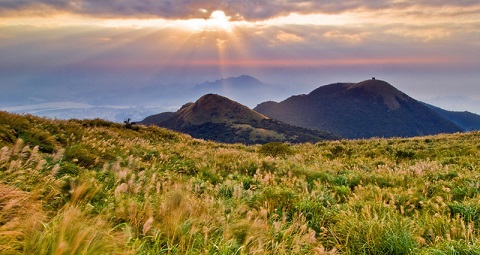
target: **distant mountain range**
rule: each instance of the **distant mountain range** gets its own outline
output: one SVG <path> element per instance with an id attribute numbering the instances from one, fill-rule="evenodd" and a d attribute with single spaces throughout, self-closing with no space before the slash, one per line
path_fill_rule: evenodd
<path id="1" fill-rule="evenodd" d="M 335 133 L 346 138 L 397 137 L 406 137 L 419 136 L 442 133 L 451 133 L 465 131 L 460 127 L 422 103 L 410 97 L 384 81 L 372 79 L 357 83 L 337 83 L 319 87 L 307 95 L 293 96 L 281 102 L 267 102 L 259 104 L 254 110 L 265 115 L 293 125 Z"/>
<path id="2" fill-rule="evenodd" d="M 242 102 L 242 104 L 253 107 L 260 102 L 268 100 L 281 99 L 285 98 L 289 95 L 287 91 L 279 85 L 276 85 L 265 83 L 251 76 L 246 75 L 242 75 L 237 77 L 232 77 L 224 79 L 220 79 L 212 82 L 208 81 L 197 85 L 193 88 L 193 94 L 199 97 L 206 94 L 219 94 L 235 101 Z"/>
<path id="3" fill-rule="evenodd" d="M 293 126 L 269 118 L 237 102 L 231 100 L 225 97 L 214 94 L 208 94 L 203 96 L 194 103 L 188 103 L 176 112 L 168 112 L 150 116 L 144 119 L 141 123 L 147 125 L 156 125 L 168 128 L 177 131 L 189 134 L 193 137 L 229 143 L 243 143 L 247 144 L 260 143 L 264 143 L 273 141 L 297 143 L 304 142 L 315 142 L 326 140 L 339 139 L 339 137 L 330 133 Z"/>
<path id="4" fill-rule="evenodd" d="M 415 100 L 384 81 L 373 79 L 355 83 L 338 83 L 322 86 L 305 95 L 292 96 L 281 102 L 268 101 L 260 104 L 252 110 L 247 107 L 225 97 L 214 94 L 206 94 L 194 103 L 188 103 L 176 112 L 165 112 L 147 117 L 141 123 L 148 125 L 157 125 L 190 134 L 194 137 L 224 142 L 261 143 L 271 141 L 294 142 L 314 142 L 326 139 L 345 138 L 355 139 L 377 137 L 409 137 L 445 133 L 453 133 L 480 129 L 480 116 L 469 112 L 457 112 L 449 111 Z M 198 86 L 207 91 L 217 90 L 224 85 L 230 89 L 240 91 L 243 87 L 243 93 L 251 93 L 259 86 L 265 85 L 248 75 L 239 77 L 205 83 Z M 247 84 L 241 85 L 242 81 Z"/>
<path id="5" fill-rule="evenodd" d="M 285 104 L 282 100 L 291 102 L 292 98 L 283 100 L 300 91 L 305 91 L 305 87 L 283 84 L 284 85 L 266 83 L 248 75 L 241 75 L 236 77 L 232 77 L 198 83 L 192 79 L 185 83 L 160 79 L 131 80 L 129 84 L 104 86 L 99 84 L 83 84 L 81 78 L 75 79 L 78 83 L 77 89 L 67 89 L 60 83 L 52 83 L 48 85 L 36 86 L 25 84 L 16 86 L 5 84 L 0 95 L 0 110 L 16 113 L 27 113 L 43 117 L 63 119 L 89 119 L 100 118 L 121 123 L 128 118 L 139 120 L 156 113 L 179 109 L 182 104 L 196 100 L 206 94 L 218 94 L 252 108 L 258 105 L 257 110 L 272 111 L 272 118 L 285 122 L 309 128 L 322 128 L 331 125 L 331 130 L 342 134 L 346 137 L 397 136 L 410 136 L 440 131 L 433 128 L 427 128 L 419 127 L 417 132 L 400 133 L 381 122 L 374 122 L 373 118 L 379 118 L 383 121 L 388 121 L 393 125 L 403 130 L 416 128 L 410 122 L 399 119 L 400 125 L 394 123 L 389 118 L 397 118 L 401 115 L 404 117 L 410 114 L 407 110 L 404 114 L 394 114 L 386 119 L 382 117 L 385 113 L 374 107 L 370 110 L 367 104 L 355 110 L 351 110 L 347 107 L 352 106 L 352 100 L 362 101 L 365 94 L 341 95 L 339 101 L 345 104 L 336 105 L 332 101 L 329 107 L 333 110 L 324 107 L 321 103 L 315 104 L 311 103 L 302 110 L 300 114 L 296 113 L 287 116 L 290 109 L 286 112 L 267 109 L 269 104 L 276 105 L 270 101 L 280 102 L 278 108 Z M 476 107 L 467 107 L 479 102 L 467 97 L 449 97 L 440 101 L 430 100 L 426 106 L 444 119 L 448 120 L 464 130 L 480 129 L 480 115 L 468 112 L 453 112 L 437 108 L 436 105 L 449 105 L 448 109 L 476 109 Z M 393 131 L 385 134 L 372 130 L 362 133 L 354 127 L 349 134 L 341 131 L 345 129 L 337 126 L 357 126 L 362 129 L 361 121 L 374 123 L 386 131 Z M 403 100 L 387 100 L 387 103 L 403 102 Z M 328 111 L 337 116 L 325 116 Z M 367 122 L 364 129 L 370 129 Z M 326 89 L 321 87 L 316 90 L 322 91 Z M 439 129 L 446 132 L 450 130 Z M 328 100 L 323 103 L 327 104 Z"/>

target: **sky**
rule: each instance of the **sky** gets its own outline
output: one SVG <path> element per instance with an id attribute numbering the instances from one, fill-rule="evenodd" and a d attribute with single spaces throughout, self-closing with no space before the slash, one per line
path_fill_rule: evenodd
<path id="1" fill-rule="evenodd" d="M 357 82 L 374 77 L 386 81 L 414 98 L 451 110 L 480 112 L 480 0 L 346 0 L 342 1 L 260 0 L 28 0 L 0 0 L 0 109 L 28 109 L 24 105 L 48 105 L 59 103 L 75 108 L 100 106 L 117 108 L 157 106 L 161 109 L 173 109 L 180 106 L 182 100 L 195 100 L 188 96 L 190 87 L 204 82 L 248 74 L 268 84 L 274 84 L 287 95 L 307 93 L 320 86 L 336 82 Z"/>

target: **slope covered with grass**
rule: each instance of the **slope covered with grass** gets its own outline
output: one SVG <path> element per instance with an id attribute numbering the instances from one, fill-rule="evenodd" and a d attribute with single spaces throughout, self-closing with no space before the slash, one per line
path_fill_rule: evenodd
<path id="1" fill-rule="evenodd" d="M 5 254 L 476 254 L 480 253 L 480 189 L 479 170 L 480 132 L 405 139 L 377 139 L 290 145 L 286 153 L 274 154 L 272 147 L 229 145 L 198 140 L 157 127 L 138 127 L 133 130 L 101 120 L 79 121 L 48 120 L 30 116 L 12 115 L 0 111 L 0 253 Z"/>

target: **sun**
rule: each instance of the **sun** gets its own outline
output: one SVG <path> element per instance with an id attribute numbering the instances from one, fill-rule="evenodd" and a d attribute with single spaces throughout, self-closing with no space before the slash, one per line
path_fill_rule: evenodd
<path id="1" fill-rule="evenodd" d="M 228 20 L 225 13 L 224 12 L 220 10 L 216 10 L 211 13 L 210 19 L 213 20 L 224 22 L 224 21 L 228 22 Z"/>
<path id="2" fill-rule="evenodd" d="M 206 22 L 206 29 L 218 31 L 231 31 L 232 27 L 232 25 L 229 20 L 230 20 L 230 17 L 227 17 L 225 13 L 221 10 L 217 10 L 212 12 L 210 17 Z"/>
<path id="3" fill-rule="evenodd" d="M 182 22 L 190 28 L 196 31 L 201 31 L 222 32 L 232 32 L 235 25 L 236 27 L 236 22 L 230 21 L 231 17 L 226 15 L 224 11 L 218 10 L 214 10 L 210 15 L 208 19 L 199 19 L 201 18 L 186 20 Z M 199 9 L 202 13 L 206 14 L 208 11 L 204 9 Z"/>

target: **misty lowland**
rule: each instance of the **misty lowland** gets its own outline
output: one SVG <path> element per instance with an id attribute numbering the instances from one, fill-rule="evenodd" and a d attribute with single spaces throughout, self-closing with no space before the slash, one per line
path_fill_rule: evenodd
<path id="1" fill-rule="evenodd" d="M 140 125 L 126 120 L 123 124 L 100 120 L 58 120 L 0 112 L 0 254 L 476 254 L 480 253 L 480 189 L 479 170 L 480 131 L 464 132 L 450 122 L 446 124 L 454 133 L 398 138 L 346 139 L 328 132 L 319 132 L 304 128 L 297 129 L 279 121 L 271 121 L 263 115 L 233 102 L 234 115 L 222 108 L 214 114 L 213 123 L 223 123 L 220 128 L 236 125 L 243 140 L 246 136 L 244 130 L 263 123 L 256 134 L 267 133 L 271 139 L 288 136 L 275 133 L 285 127 L 287 132 L 313 137 L 315 142 L 296 142 L 264 141 L 247 145 L 243 143 L 222 143 L 197 138 L 154 125 Z M 205 111 L 198 110 L 198 102 L 185 105 L 178 113 L 167 114 L 166 123 L 204 125 Z M 232 104 L 227 98 L 207 94 L 201 101 L 214 101 L 223 106 Z M 233 117 L 248 121 L 251 126 L 233 121 Z M 388 101 L 393 108 L 402 106 L 396 101 Z M 266 131 L 266 126 L 274 127 L 274 131 Z M 402 95 L 403 100 L 412 100 Z"/>

